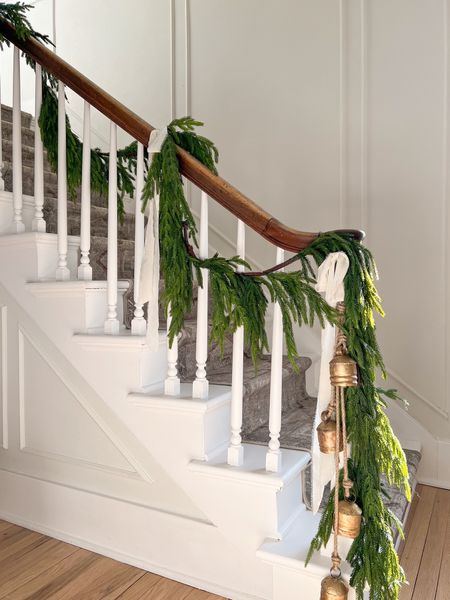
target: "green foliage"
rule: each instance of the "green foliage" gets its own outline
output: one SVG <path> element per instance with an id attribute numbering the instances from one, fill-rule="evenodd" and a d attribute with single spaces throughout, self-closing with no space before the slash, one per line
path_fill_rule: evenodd
<path id="1" fill-rule="evenodd" d="M 57 82 L 47 74 L 44 74 L 42 104 L 39 120 L 39 125 L 44 146 L 47 152 L 47 157 L 52 168 L 56 171 L 58 164 L 58 109 Z M 137 143 L 134 142 L 128 146 L 117 151 L 117 177 L 118 199 L 118 214 L 121 219 L 125 213 L 123 200 L 126 195 L 132 196 L 134 192 L 134 175 L 136 171 Z M 68 116 L 66 115 L 67 184 L 69 196 L 75 200 L 77 191 L 81 185 L 83 144 L 77 135 L 72 131 Z M 109 153 L 102 152 L 99 148 L 91 149 L 91 189 L 100 195 L 107 195 L 108 191 L 109 163 Z"/>
<path id="2" fill-rule="evenodd" d="M 217 149 L 213 142 L 206 138 L 197 134 L 194 128 L 205 125 L 201 122 L 195 120 L 190 117 L 185 117 L 173 121 L 168 128 L 168 133 L 175 143 L 195 157 L 211 171 L 217 175 L 216 163 L 218 162 L 219 154 Z"/>
<path id="3" fill-rule="evenodd" d="M 32 27 L 25 14 L 34 7 L 32 5 L 21 2 L 12 3 L 0 2 L 0 18 L 7 22 L 14 27 L 17 35 L 20 40 L 24 41 L 32 37 L 45 44 L 52 44 L 48 36 L 35 31 Z M 0 50 L 2 50 L 5 44 L 9 48 L 10 42 L 0 32 Z"/>
<path id="4" fill-rule="evenodd" d="M 172 122 L 168 128 L 168 136 L 159 153 L 154 156 L 144 187 L 143 195 L 144 207 L 158 194 L 160 198 L 160 244 L 161 270 L 165 283 L 163 295 L 163 302 L 166 310 L 170 303 L 172 319 L 169 332 L 170 344 L 183 327 L 184 317 L 191 309 L 192 303 L 193 277 L 194 272 L 198 283 L 202 285 L 201 269 L 209 269 L 213 303 L 211 337 L 223 348 L 225 335 L 234 332 L 237 327 L 244 326 L 246 341 L 255 365 L 260 354 L 268 348 L 265 320 L 269 300 L 280 304 L 283 320 L 288 357 L 296 368 L 298 355 L 294 339 L 293 323 L 313 325 L 316 317 L 323 327 L 325 320 L 336 321 L 335 313 L 311 285 L 311 267 L 301 260 L 301 269 L 288 273 L 273 273 L 259 277 L 250 277 L 236 271 L 238 265 L 250 266 L 236 257 L 226 259 L 217 255 L 203 261 L 187 254 L 183 233 L 184 222 L 195 246 L 197 232 L 196 225 L 185 198 L 176 151 L 176 144 L 180 144 L 212 171 L 216 173 L 217 149 L 210 141 L 194 132 L 193 128 L 203 124 L 188 117 Z"/>
<path id="5" fill-rule="evenodd" d="M 351 585 L 355 588 L 358 599 L 362 599 L 365 586 L 369 586 L 371 600 L 397 600 L 400 588 L 405 579 L 393 542 L 393 531 L 402 529 L 394 515 L 385 506 L 383 500 L 386 493 L 381 482 L 383 473 L 391 484 L 403 489 L 409 501 L 410 493 L 406 460 L 402 449 L 392 430 L 384 411 L 385 403 L 381 396 L 398 399 L 397 392 L 376 387 L 376 372 L 385 373 L 384 363 L 377 343 L 375 332 L 374 312 L 383 313 L 375 286 L 376 268 L 369 250 L 347 237 L 330 233 L 320 237 L 302 253 L 310 257 L 319 265 L 329 252 L 344 251 L 350 259 L 350 268 L 345 280 L 345 294 L 346 316 L 344 328 L 347 336 L 349 353 L 358 363 L 360 386 L 346 390 L 347 426 L 349 441 L 352 445 L 351 477 L 354 482 L 354 491 L 357 501 L 363 512 L 363 520 L 360 536 L 354 541 L 347 559 L 352 567 Z M 334 514 L 333 493 L 323 514 L 317 535 L 312 541 L 308 561 L 314 551 L 327 543 L 331 534 Z"/>
<path id="6" fill-rule="evenodd" d="M 184 315 L 192 309 L 193 275 L 191 259 L 186 252 L 183 235 L 183 224 L 184 222 L 194 240 L 196 233 L 196 225 L 184 195 L 182 179 L 180 175 L 175 143 L 170 135 L 165 141 L 159 153 L 155 155 L 149 168 L 143 191 L 143 207 L 159 193 L 160 206 L 159 221 L 160 243 L 160 263 L 165 283 L 162 299 L 165 309 L 170 304 L 172 318 L 169 333 L 170 344 L 181 330 L 184 322 Z M 172 128 L 176 126 L 174 121 Z"/>

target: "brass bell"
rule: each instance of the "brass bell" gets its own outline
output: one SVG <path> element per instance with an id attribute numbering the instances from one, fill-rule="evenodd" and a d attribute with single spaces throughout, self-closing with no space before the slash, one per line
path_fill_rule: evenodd
<path id="1" fill-rule="evenodd" d="M 348 596 L 349 589 L 347 585 L 341 577 L 336 577 L 329 575 L 322 580 L 321 585 L 321 591 L 320 600 L 347 600 Z"/>
<path id="2" fill-rule="evenodd" d="M 357 538 L 360 532 L 362 516 L 362 511 L 358 505 L 354 501 L 344 500 L 339 502 L 338 509 L 338 535 L 353 539 Z"/>
<path id="3" fill-rule="evenodd" d="M 356 387 L 358 384 L 358 377 L 357 364 L 348 354 L 336 354 L 330 362 L 330 381 L 332 386 L 337 387 Z"/>
<path id="4" fill-rule="evenodd" d="M 337 430 L 335 421 L 330 419 L 326 419 L 321 422 L 317 428 L 318 439 L 319 443 L 320 451 L 325 454 L 334 454 L 336 449 Z M 343 450 L 343 437 L 341 432 L 340 438 L 339 451 L 342 452 Z"/>

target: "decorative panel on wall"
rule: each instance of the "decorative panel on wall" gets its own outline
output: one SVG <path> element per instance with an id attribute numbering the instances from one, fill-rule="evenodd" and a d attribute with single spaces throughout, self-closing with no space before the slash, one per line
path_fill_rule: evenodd
<path id="1" fill-rule="evenodd" d="M 8 416 L 7 412 L 8 406 L 8 384 L 7 361 L 7 307 L 0 304 L 0 424 L 1 448 L 8 449 Z"/>
<path id="2" fill-rule="evenodd" d="M 68 460 L 88 463 L 92 466 L 104 467 L 119 471 L 136 472 L 133 468 L 84 409 L 74 394 L 53 370 L 29 337 L 20 329 L 19 334 L 19 388 L 20 410 L 20 446 L 22 450 Z"/>

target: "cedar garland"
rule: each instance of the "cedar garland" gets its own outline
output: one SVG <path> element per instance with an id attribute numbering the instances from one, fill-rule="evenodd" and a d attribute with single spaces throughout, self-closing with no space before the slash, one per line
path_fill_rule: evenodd
<path id="1" fill-rule="evenodd" d="M 58 163 L 58 108 L 57 81 L 49 74 L 43 71 L 42 102 L 39 123 L 43 144 L 47 152 L 47 157 L 52 168 L 56 172 Z M 136 172 L 137 150 L 137 142 L 132 142 L 131 144 L 117 151 L 117 163 L 118 215 L 121 221 L 125 215 L 124 200 L 125 195 L 134 196 L 134 177 Z M 68 193 L 71 199 L 74 200 L 81 185 L 83 144 L 78 136 L 72 131 L 69 119 L 66 114 L 66 137 L 67 183 Z M 101 151 L 98 147 L 91 149 L 91 188 L 93 192 L 106 197 L 108 192 L 109 164 L 109 153 Z"/>
<path id="2" fill-rule="evenodd" d="M 195 221 L 185 198 L 175 146 L 180 145 L 215 173 L 218 153 L 213 143 L 195 133 L 195 127 L 203 124 L 187 117 L 172 122 L 168 128 L 168 137 L 149 168 L 143 192 L 144 207 L 156 194 L 160 194 L 160 234 L 161 268 L 165 281 L 163 300 L 166 310 L 170 303 L 172 319 L 169 337 L 171 343 L 182 329 L 185 315 L 191 310 L 194 275 L 202 286 L 201 268 L 209 268 L 213 303 L 211 337 L 223 345 L 225 335 L 243 325 L 254 362 L 269 347 L 265 329 L 265 317 L 269 302 L 279 302 L 282 311 L 284 332 L 289 359 L 295 364 L 298 355 L 294 339 L 293 325 L 313 324 L 315 320 L 337 324 L 337 315 L 314 289 L 314 268 L 320 265 L 330 252 L 346 252 L 351 265 L 344 281 L 346 314 L 344 327 L 350 356 L 359 364 L 360 386 L 346 390 L 346 424 L 352 452 L 349 468 L 357 503 L 363 510 L 361 533 L 354 541 L 347 559 L 352 567 L 351 584 L 355 589 L 358 600 L 362 600 L 365 587 L 370 587 L 370 600 L 398 600 L 399 590 L 405 579 L 393 544 L 393 531 L 402 529 L 396 518 L 385 506 L 382 476 L 403 490 L 410 501 L 407 465 L 402 448 L 393 433 L 385 412 L 385 397 L 397 399 L 396 391 L 379 389 L 376 385 L 377 372 L 386 373 L 376 338 L 374 312 L 384 315 L 375 285 L 376 269 L 371 252 L 349 236 L 330 233 L 320 235 L 311 245 L 297 254 L 298 270 L 285 273 L 274 272 L 251 277 L 235 271 L 239 265 L 250 266 L 238 257 L 226 258 L 216 255 L 203 261 L 187 251 L 183 230 L 187 230 L 193 244 L 197 247 Z M 57 163 L 57 110 L 56 81 L 45 73 L 43 87 L 43 105 L 39 123 L 50 162 L 55 169 Z M 21 39 L 32 37 L 49 44 L 48 37 L 35 32 L 26 18 L 26 12 L 32 7 L 21 2 L 11 5 L 0 1 L 0 16 L 12 24 Z M 118 153 L 119 210 L 123 210 L 123 194 L 133 194 L 137 147 L 133 144 Z M 73 197 L 81 182 L 82 143 L 72 131 L 66 118 L 67 137 L 68 189 Z M 92 189 L 105 194 L 108 180 L 108 155 L 96 149 L 91 151 Z M 333 493 L 311 544 L 308 561 L 314 552 L 327 543 L 331 534 L 334 515 Z M 0 35 L 0 48 L 10 43 Z M 339 494 L 344 497 L 341 474 Z"/>
<path id="3" fill-rule="evenodd" d="M 191 310 L 194 272 L 198 283 L 202 285 L 201 268 L 209 269 L 213 304 L 211 336 L 222 348 L 226 334 L 244 325 L 246 341 L 256 366 L 259 354 L 269 350 L 265 324 L 265 317 L 269 302 L 279 302 L 282 312 L 284 333 L 288 357 L 296 368 L 298 355 L 294 338 L 293 324 L 306 324 L 312 326 L 317 318 L 323 327 L 325 320 L 335 322 L 337 315 L 313 288 L 313 271 L 308 261 L 299 255 L 300 269 L 289 273 L 272 273 L 262 276 L 249 277 L 236 271 L 237 266 L 242 265 L 249 268 L 248 263 L 236 256 L 229 259 L 216 255 L 203 261 L 187 252 L 183 232 L 187 230 L 193 242 L 197 247 L 197 230 L 195 221 L 186 200 L 176 152 L 177 143 L 215 173 L 218 156 L 217 148 L 208 140 L 194 132 L 194 128 L 203 124 L 188 117 L 173 121 L 168 127 L 168 135 L 159 153 L 154 155 L 143 190 L 144 209 L 157 193 L 160 198 L 160 246 L 161 268 L 165 284 L 162 300 L 166 310 L 169 304 L 171 308 L 170 344 L 182 329 L 185 315 Z"/>

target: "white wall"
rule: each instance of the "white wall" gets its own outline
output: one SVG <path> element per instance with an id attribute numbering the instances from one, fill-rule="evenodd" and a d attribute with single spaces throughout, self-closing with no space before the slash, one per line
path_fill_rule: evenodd
<path id="1" fill-rule="evenodd" d="M 450 440 L 448 366 L 450 330 L 447 307 L 449 302 L 448 153 L 448 0 L 218 0 L 135 0 L 125 3 L 114 0 L 57 0 L 58 50 L 61 55 L 155 126 L 164 125 L 172 116 L 190 113 L 208 123 L 204 131 L 216 141 L 221 152 L 221 173 L 279 219 L 303 230 L 324 230 L 346 226 L 361 227 L 368 231 L 367 243 L 375 252 L 381 273 L 380 288 L 388 315 L 378 328 L 392 379 L 410 401 L 410 410 L 436 438 Z M 251 234 L 247 252 L 264 264 L 274 263 L 275 250 Z M 214 205 L 210 217 L 226 237 L 235 239 L 235 221 Z M 100 117 L 94 121 L 100 138 L 107 139 L 107 124 Z M 72 101 L 74 111 L 81 106 Z"/>

